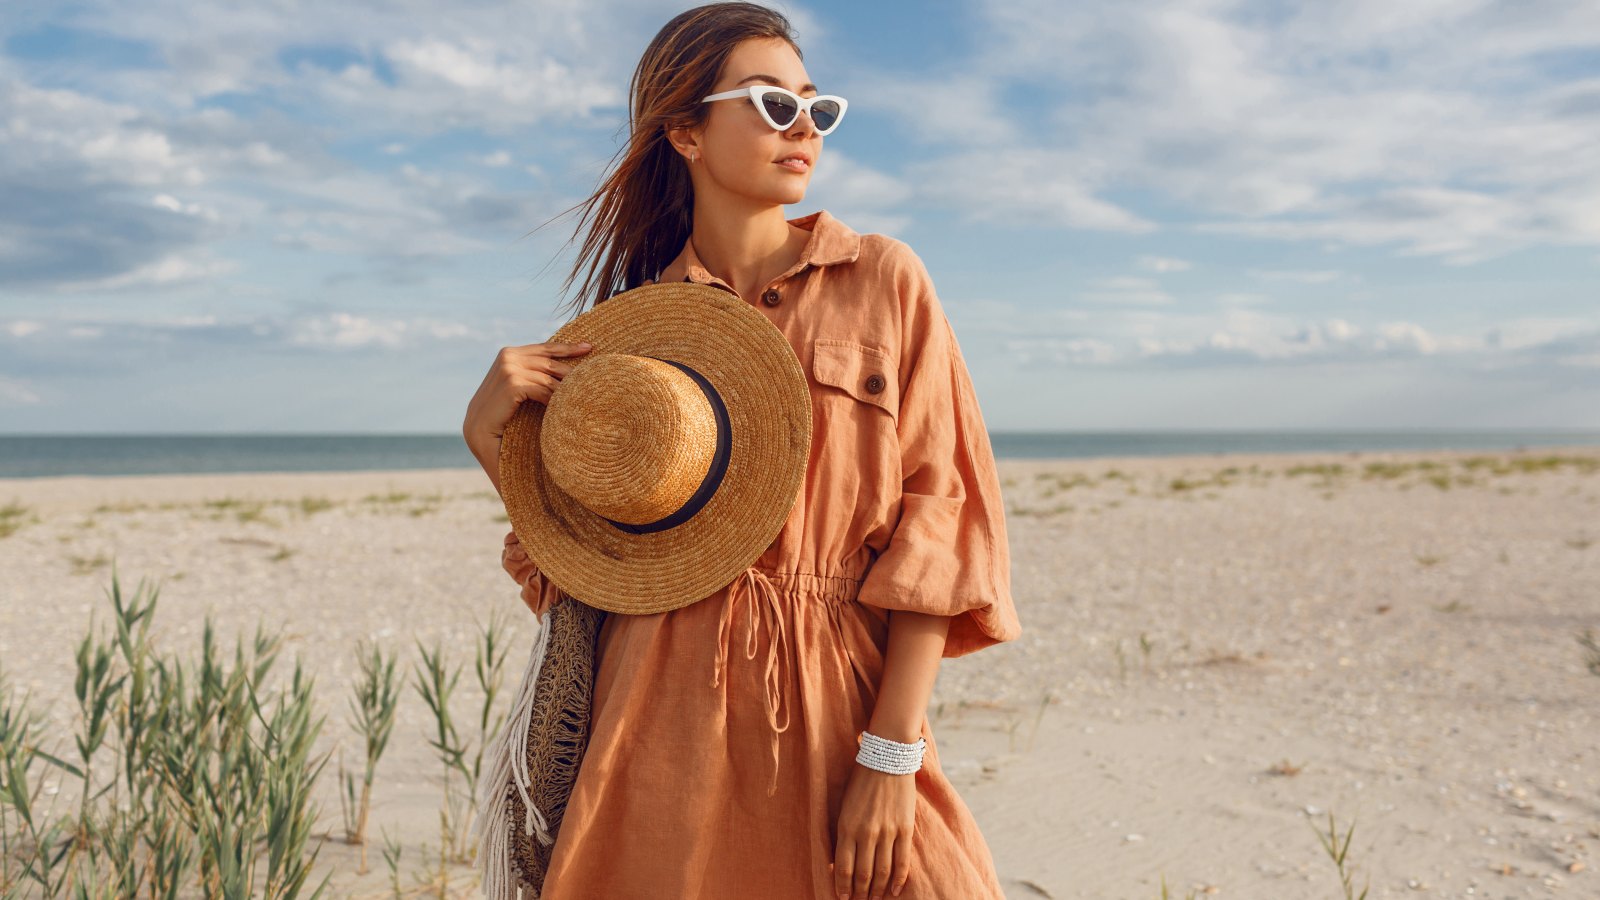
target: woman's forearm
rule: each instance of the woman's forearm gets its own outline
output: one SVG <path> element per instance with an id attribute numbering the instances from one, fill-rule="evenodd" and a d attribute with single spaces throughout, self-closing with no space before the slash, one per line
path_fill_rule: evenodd
<path id="1" fill-rule="evenodd" d="M 493 436 L 472 435 L 465 438 L 468 447 L 485 471 L 497 493 L 500 493 L 499 470 L 499 459 L 500 439 Z"/>
<path id="2" fill-rule="evenodd" d="M 880 687 L 868 730 L 874 735 L 905 743 L 915 742 L 919 735 L 936 679 L 950 623 L 950 616 L 891 610 L 888 615 L 888 644 Z"/>

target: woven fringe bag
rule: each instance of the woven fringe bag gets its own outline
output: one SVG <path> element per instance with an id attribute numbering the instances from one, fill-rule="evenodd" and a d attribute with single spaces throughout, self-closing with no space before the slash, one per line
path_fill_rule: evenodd
<path id="1" fill-rule="evenodd" d="M 539 900 L 555 840 L 588 742 L 599 630 L 607 613 L 563 593 L 548 611 L 531 653 L 513 709 L 492 747 L 490 767 L 479 790 L 475 823 L 484 896 L 490 900 Z"/>

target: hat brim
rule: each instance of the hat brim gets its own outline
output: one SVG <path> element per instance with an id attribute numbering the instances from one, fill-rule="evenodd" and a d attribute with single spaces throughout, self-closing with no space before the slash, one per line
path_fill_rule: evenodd
<path id="1" fill-rule="evenodd" d="M 727 407 L 731 442 L 726 474 L 706 505 L 683 524 L 643 535 L 623 531 L 560 489 L 550 478 L 540 455 L 545 404 L 523 401 L 503 432 L 499 459 L 501 492 L 513 529 L 539 570 L 566 594 L 602 610 L 645 615 L 680 608 L 717 592 L 757 559 L 777 537 L 794 506 L 807 469 L 812 433 L 812 409 L 805 373 L 789 341 L 759 310 L 719 287 L 688 282 L 643 285 L 615 295 L 573 319 L 554 334 L 550 341 L 592 343 L 590 353 L 570 359 L 578 367 L 601 354 L 622 353 L 672 360 L 693 368 L 711 383 Z"/>

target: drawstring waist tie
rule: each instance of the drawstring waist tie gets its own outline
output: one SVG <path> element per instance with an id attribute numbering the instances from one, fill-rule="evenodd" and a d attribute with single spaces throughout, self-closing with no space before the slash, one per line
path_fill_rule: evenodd
<path id="1" fill-rule="evenodd" d="M 735 608 L 743 598 L 746 609 L 746 660 L 754 660 L 759 652 L 757 633 L 758 619 L 765 627 L 770 637 L 763 672 L 763 702 L 771 730 L 772 779 L 766 794 L 771 797 L 776 791 L 779 762 L 779 735 L 789 727 L 790 717 L 783 689 L 787 683 L 793 654 L 788 648 L 781 593 L 821 594 L 825 601 L 852 602 L 859 593 L 860 579 L 804 573 L 771 573 L 756 567 L 747 567 L 730 585 L 719 619 L 719 643 L 711 687 L 718 687 L 727 666 L 728 649 Z"/>

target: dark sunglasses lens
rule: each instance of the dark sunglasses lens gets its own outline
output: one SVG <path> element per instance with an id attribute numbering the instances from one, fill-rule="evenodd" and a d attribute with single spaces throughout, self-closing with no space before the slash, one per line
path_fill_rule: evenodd
<path id="1" fill-rule="evenodd" d="M 766 111 L 773 121 L 786 128 L 793 123 L 798 114 L 798 105 L 792 97 L 776 92 L 768 92 L 762 99 Z"/>
<path id="2" fill-rule="evenodd" d="M 838 120 L 840 111 L 838 102 L 825 100 L 813 104 L 810 114 L 814 123 L 819 130 L 825 131 L 831 129 Z"/>

